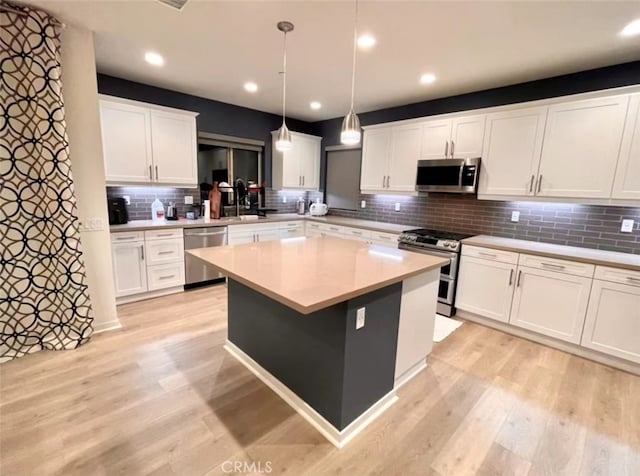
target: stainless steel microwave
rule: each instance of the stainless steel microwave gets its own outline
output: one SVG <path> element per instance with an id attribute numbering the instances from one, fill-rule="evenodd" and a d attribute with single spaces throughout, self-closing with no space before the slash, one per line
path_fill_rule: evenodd
<path id="1" fill-rule="evenodd" d="M 416 187 L 416 191 L 460 193 L 476 193 L 480 167 L 480 158 L 467 158 L 465 159 L 449 159 L 419 160 L 418 163 Z"/>

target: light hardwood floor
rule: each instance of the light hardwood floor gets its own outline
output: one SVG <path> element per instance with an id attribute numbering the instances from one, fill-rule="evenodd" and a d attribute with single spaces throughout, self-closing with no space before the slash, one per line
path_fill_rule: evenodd
<path id="1" fill-rule="evenodd" d="M 452 475 L 479 474 L 530 475 L 559 474 L 640 475 L 640 378 L 635 376 L 469 322 L 436 347 L 426 370 L 399 391 L 399 401 L 344 449 L 338 451 L 280 399 L 222 349 L 226 334 L 226 288 L 219 286 L 122 306 L 119 310 L 124 329 L 96 336 L 90 343 L 74 351 L 37 353 L 0 366 L 0 473 L 4 475 L 143 475 L 180 475 L 227 474 L 231 463 L 247 463 L 247 473 L 302 475 Z"/>

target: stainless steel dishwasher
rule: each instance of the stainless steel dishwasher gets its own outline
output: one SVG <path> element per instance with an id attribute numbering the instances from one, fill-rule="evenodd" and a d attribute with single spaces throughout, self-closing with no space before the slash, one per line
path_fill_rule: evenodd
<path id="1" fill-rule="evenodd" d="M 210 226 L 199 228 L 184 228 L 184 235 L 185 263 L 186 282 L 186 286 L 193 285 L 224 277 L 220 273 L 213 268 L 202 261 L 186 253 L 186 250 L 222 246 L 227 245 L 227 226 Z"/>

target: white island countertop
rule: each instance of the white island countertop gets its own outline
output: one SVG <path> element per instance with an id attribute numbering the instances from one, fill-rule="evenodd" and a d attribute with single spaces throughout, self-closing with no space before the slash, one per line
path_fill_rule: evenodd
<path id="1" fill-rule="evenodd" d="M 330 237 L 318 237 L 310 238 L 300 237 L 281 240 L 192 250 L 186 251 L 207 262 L 229 277 L 303 314 L 307 314 L 376 290 L 446 265 L 449 259 L 368 244 L 359 241 Z"/>

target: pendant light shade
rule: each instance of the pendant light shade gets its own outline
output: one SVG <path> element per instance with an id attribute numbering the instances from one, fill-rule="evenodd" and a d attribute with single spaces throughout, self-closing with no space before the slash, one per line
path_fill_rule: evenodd
<path id="1" fill-rule="evenodd" d="M 286 69 L 287 65 L 286 60 L 286 50 L 287 52 L 286 43 L 287 33 L 293 31 L 294 25 L 290 22 L 286 21 L 282 21 L 277 24 L 278 30 L 284 33 L 283 60 L 283 68 L 282 72 L 283 84 L 282 107 L 282 125 L 278 130 L 275 144 L 276 150 L 282 152 L 290 150 L 294 147 L 291 139 L 291 135 L 286 125 L 285 119 L 286 107 Z"/>
<path id="2" fill-rule="evenodd" d="M 350 109 L 348 113 L 345 117 L 342 124 L 340 138 L 342 144 L 351 146 L 359 144 L 361 139 L 361 131 L 359 118 L 354 111 L 355 82 L 356 70 L 357 40 L 358 10 L 358 0 L 355 0 L 355 14 L 354 29 L 353 48 L 352 71 L 351 94 L 351 98 Z"/>

